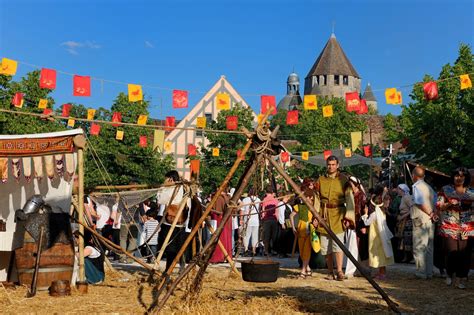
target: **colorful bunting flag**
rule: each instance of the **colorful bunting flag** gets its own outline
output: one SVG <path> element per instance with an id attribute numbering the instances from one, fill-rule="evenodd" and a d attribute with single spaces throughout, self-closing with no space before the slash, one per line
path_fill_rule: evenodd
<path id="1" fill-rule="evenodd" d="M 38 104 L 38 108 L 43 109 L 47 108 L 48 100 L 46 99 L 40 99 Z"/>
<path id="2" fill-rule="evenodd" d="M 304 95 L 304 110 L 317 110 L 317 96 L 315 95 Z"/>
<path id="3" fill-rule="evenodd" d="M 281 152 L 280 155 L 280 160 L 282 163 L 286 163 L 289 162 L 290 158 L 290 156 L 288 152 Z"/>
<path id="4" fill-rule="evenodd" d="M 219 156 L 220 152 L 220 149 L 218 148 L 213 148 L 212 151 L 212 156 L 216 157 Z"/>
<path id="5" fill-rule="evenodd" d="M 173 96 L 172 107 L 175 108 L 187 108 L 188 106 L 188 92 L 183 90 L 173 90 Z"/>
<path id="6" fill-rule="evenodd" d="M 361 115 L 368 113 L 368 107 L 367 103 L 365 99 L 361 99 L 360 102 L 360 108 L 356 113 L 356 114 Z"/>
<path id="7" fill-rule="evenodd" d="M 196 127 L 198 128 L 205 129 L 206 127 L 207 121 L 206 117 L 197 117 Z"/>
<path id="8" fill-rule="evenodd" d="M 397 98 L 397 92 L 396 88 L 389 88 L 385 90 L 385 96 L 387 105 L 388 104 L 396 104 Z"/>
<path id="9" fill-rule="evenodd" d="M 23 105 L 24 104 L 23 93 L 18 92 L 13 96 L 12 101 L 12 105 L 13 105 L 18 108 L 21 108 Z"/>
<path id="10" fill-rule="evenodd" d="M 367 146 L 363 146 L 364 155 L 365 157 L 369 157 L 372 156 L 372 150 L 370 145 L 365 145 Z"/>
<path id="11" fill-rule="evenodd" d="M 344 151 L 345 155 L 345 157 L 350 158 L 352 156 L 352 152 L 350 148 L 346 148 Z"/>
<path id="12" fill-rule="evenodd" d="M 346 94 L 345 92 L 346 102 L 346 111 L 351 112 L 358 112 L 360 109 L 360 100 L 359 93 L 357 92 L 347 92 Z"/>
<path id="13" fill-rule="evenodd" d="M 298 123 L 298 110 L 292 110 L 287 112 L 286 124 L 289 125 L 297 125 Z"/>
<path id="14" fill-rule="evenodd" d="M 165 153 L 171 153 L 172 149 L 172 142 L 169 141 L 165 141 L 164 144 L 163 148 Z"/>
<path id="15" fill-rule="evenodd" d="M 325 107 L 324 105 L 322 109 L 323 113 L 323 117 L 332 117 L 333 115 L 333 109 L 332 105 L 326 105 Z"/>
<path id="16" fill-rule="evenodd" d="M 122 116 L 120 112 L 114 112 L 112 118 L 111 122 L 121 122 L 122 118 Z M 120 126 L 120 124 L 112 124 L 112 126 L 116 127 Z"/>
<path id="17" fill-rule="evenodd" d="M 100 132 L 101 126 L 97 124 L 93 123 L 91 123 L 90 130 L 90 135 L 98 136 Z"/>
<path id="18" fill-rule="evenodd" d="M 470 88 L 472 87 L 472 83 L 470 79 L 469 74 L 464 74 L 460 76 L 460 84 L 461 84 L 460 88 L 461 90 L 465 89 Z"/>
<path id="19" fill-rule="evenodd" d="M 356 151 L 356 150 L 362 143 L 362 132 L 358 131 L 359 132 L 351 132 L 351 147 L 352 151 Z"/>
<path id="20" fill-rule="evenodd" d="M 200 168 L 200 160 L 196 159 L 192 160 L 190 160 L 190 169 L 192 174 L 199 174 Z"/>
<path id="21" fill-rule="evenodd" d="M 168 131 L 172 131 L 174 129 L 175 125 L 175 117 L 173 116 L 167 116 L 165 122 L 165 130 Z"/>
<path id="22" fill-rule="evenodd" d="M 307 151 L 303 151 L 301 156 L 302 158 L 302 160 L 308 160 L 309 158 L 309 152 Z"/>
<path id="23" fill-rule="evenodd" d="M 0 74 L 13 76 L 14 75 L 16 74 L 17 68 L 17 61 L 6 58 L 2 58 L 2 61 L 0 67 Z"/>
<path id="24" fill-rule="evenodd" d="M 40 88 L 51 89 L 51 90 L 56 88 L 56 70 L 42 68 L 40 74 L 40 80 L 39 84 Z"/>
<path id="25" fill-rule="evenodd" d="M 270 116 L 271 115 L 275 115 L 277 112 L 276 105 L 276 101 L 275 96 L 263 95 L 261 97 L 261 114 L 266 114 L 266 113 L 270 108 L 271 110 Z"/>
<path id="26" fill-rule="evenodd" d="M 157 149 L 158 148 L 161 150 L 159 151 L 163 151 L 163 147 L 164 143 L 165 134 L 164 130 L 160 130 L 156 129 L 154 130 L 153 143 L 153 150 Z"/>
<path id="27" fill-rule="evenodd" d="M 74 75 L 73 80 L 73 96 L 90 96 L 91 92 L 90 93 L 91 87 L 90 89 L 91 84 L 89 76 L 84 76 Z"/>
<path id="28" fill-rule="evenodd" d="M 67 126 L 73 128 L 75 125 L 75 120 L 73 119 L 68 119 Z"/>
<path id="29" fill-rule="evenodd" d="M 332 155 L 332 151 L 330 150 L 324 150 L 323 154 L 324 160 L 327 160 L 328 157 Z"/>
<path id="30" fill-rule="evenodd" d="M 94 109 L 88 109 L 87 112 L 87 120 L 93 120 L 95 115 L 96 110 Z"/>
<path id="31" fill-rule="evenodd" d="M 143 95 L 142 86 L 140 85 L 132 84 L 128 84 L 128 98 L 129 102 L 133 102 L 142 101 L 143 99 Z"/>
<path id="32" fill-rule="evenodd" d="M 227 130 L 237 130 L 238 126 L 238 116 L 227 116 L 226 119 L 226 126 Z"/>
<path id="33" fill-rule="evenodd" d="M 72 104 L 63 104 L 62 109 L 62 117 L 69 117 L 70 115 L 70 111 L 72 107 Z"/>
<path id="34" fill-rule="evenodd" d="M 143 135 L 139 137 L 139 146 L 142 147 L 146 147 L 147 145 L 147 136 Z"/>
<path id="35" fill-rule="evenodd" d="M 430 81 L 432 82 L 428 82 L 423 85 L 423 88 L 425 99 L 430 100 L 436 100 L 438 97 L 438 90 L 437 83 L 434 81 Z"/>
<path id="36" fill-rule="evenodd" d="M 230 110 L 230 97 L 228 94 L 222 93 L 217 93 L 216 96 L 216 100 L 215 98 L 217 110 Z"/>
<path id="37" fill-rule="evenodd" d="M 116 133 L 115 139 L 120 141 L 123 140 L 124 133 L 125 132 L 121 130 L 117 130 Z"/>
<path id="38" fill-rule="evenodd" d="M 50 108 L 45 108 L 43 111 L 43 115 L 49 115 L 53 113 L 53 110 Z"/>
<path id="39" fill-rule="evenodd" d="M 398 105 L 402 105 L 402 93 L 401 91 L 397 91 L 397 95 L 396 100 L 394 104 Z"/>
<path id="40" fill-rule="evenodd" d="M 188 155 L 191 156 L 196 156 L 196 146 L 193 144 L 188 144 Z"/>
<path id="41" fill-rule="evenodd" d="M 139 115 L 138 119 L 137 120 L 137 124 L 140 125 L 146 125 L 147 121 L 147 117 L 149 116 L 145 115 Z"/>

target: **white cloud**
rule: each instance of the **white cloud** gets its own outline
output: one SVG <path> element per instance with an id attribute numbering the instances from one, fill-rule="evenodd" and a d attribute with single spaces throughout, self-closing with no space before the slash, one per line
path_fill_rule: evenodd
<path id="1" fill-rule="evenodd" d="M 154 48 L 154 45 L 149 41 L 145 41 L 145 47 L 150 48 Z"/>
<path id="2" fill-rule="evenodd" d="M 64 46 L 67 52 L 74 55 L 78 55 L 79 53 L 79 49 L 85 48 L 94 49 L 98 49 L 102 47 L 98 44 L 92 41 L 79 42 L 70 40 L 60 44 L 60 46 Z"/>

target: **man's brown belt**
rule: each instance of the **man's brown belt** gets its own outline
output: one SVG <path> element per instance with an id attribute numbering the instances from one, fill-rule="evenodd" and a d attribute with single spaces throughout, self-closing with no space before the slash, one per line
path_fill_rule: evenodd
<path id="1" fill-rule="evenodd" d="M 337 208 L 344 207 L 344 204 L 335 204 L 325 203 L 321 203 L 322 208 L 323 207 L 330 208 Z"/>

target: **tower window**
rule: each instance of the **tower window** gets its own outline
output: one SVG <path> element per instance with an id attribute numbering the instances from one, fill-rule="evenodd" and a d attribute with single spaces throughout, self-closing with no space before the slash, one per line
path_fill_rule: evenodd
<path id="1" fill-rule="evenodd" d="M 335 85 L 339 85 L 340 83 L 339 79 L 339 75 L 335 75 L 334 78 L 334 83 Z"/>
<path id="2" fill-rule="evenodd" d="M 348 76 L 346 75 L 344 76 L 343 77 L 343 85 L 348 85 Z"/>
<path id="3" fill-rule="evenodd" d="M 326 85 L 327 83 L 327 75 L 323 75 L 322 78 L 321 86 L 322 85 Z"/>

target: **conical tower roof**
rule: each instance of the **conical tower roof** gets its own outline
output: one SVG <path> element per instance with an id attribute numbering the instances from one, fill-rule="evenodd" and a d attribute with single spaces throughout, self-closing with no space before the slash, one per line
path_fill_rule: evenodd
<path id="1" fill-rule="evenodd" d="M 364 99 L 367 101 L 372 101 L 376 102 L 377 101 L 375 97 L 371 88 L 371 87 L 370 83 L 368 83 L 362 97 Z"/>
<path id="2" fill-rule="evenodd" d="M 308 74 L 306 78 L 313 76 L 320 75 L 346 75 L 355 77 L 360 78 L 357 72 L 349 60 L 336 39 L 335 35 L 332 34 L 321 53 L 312 67 Z"/>

